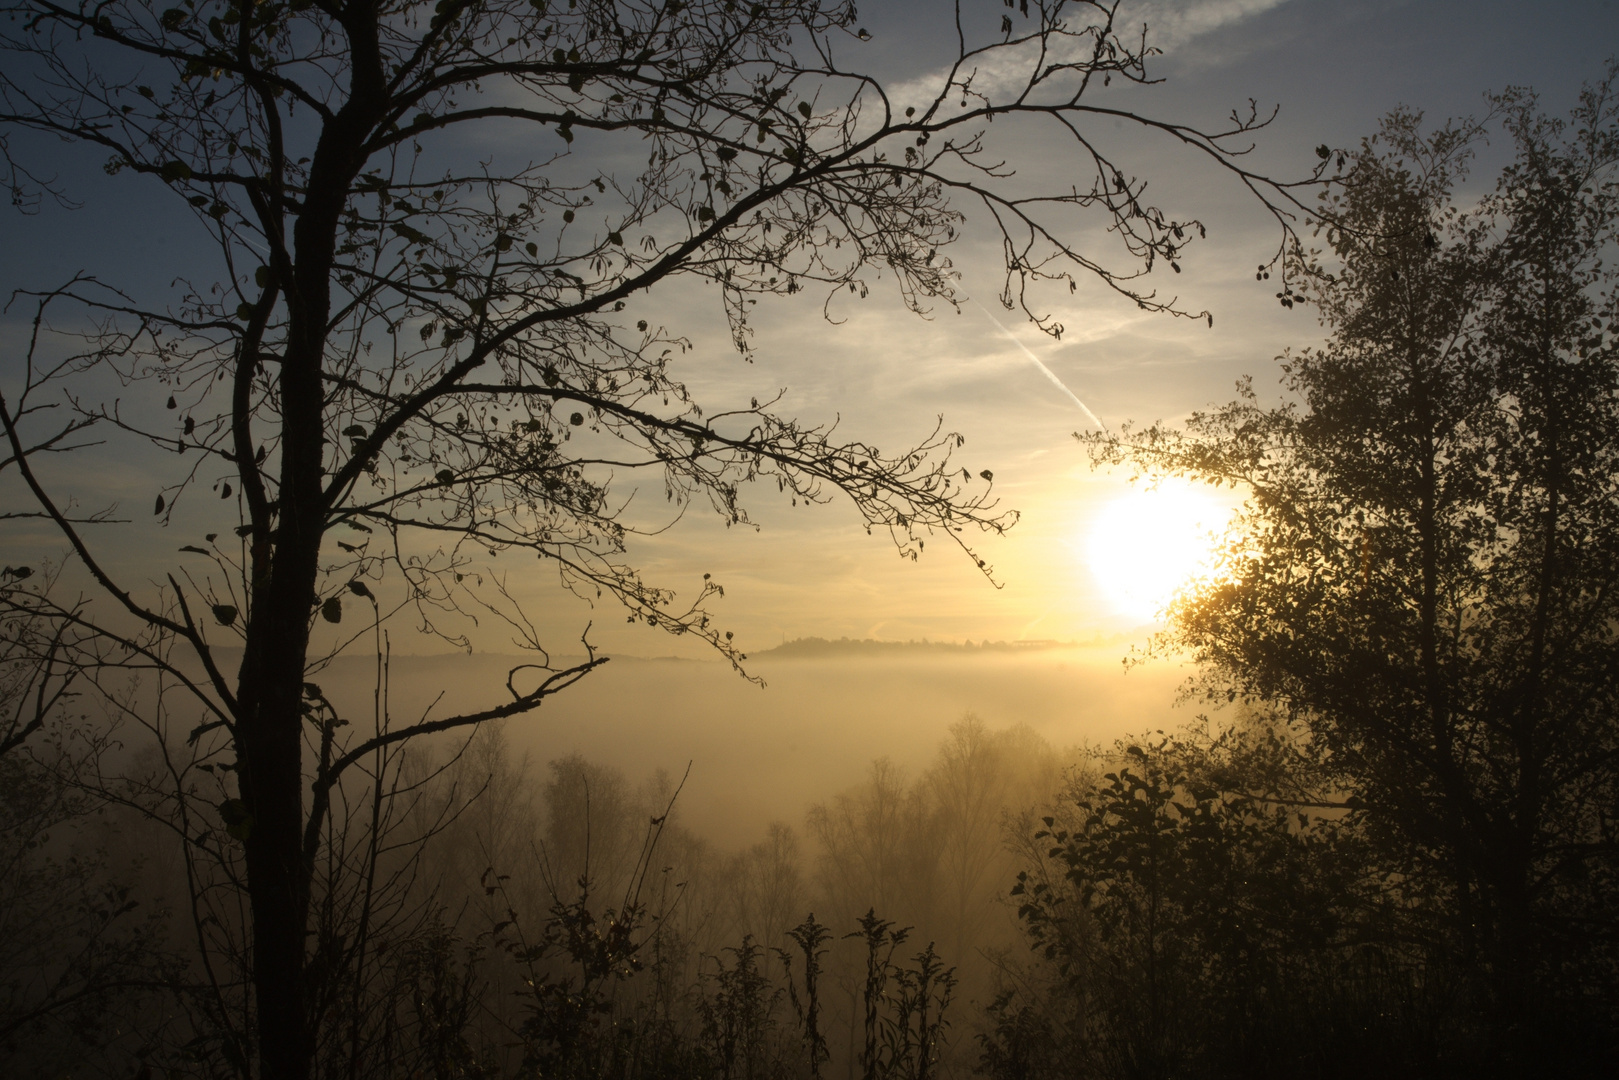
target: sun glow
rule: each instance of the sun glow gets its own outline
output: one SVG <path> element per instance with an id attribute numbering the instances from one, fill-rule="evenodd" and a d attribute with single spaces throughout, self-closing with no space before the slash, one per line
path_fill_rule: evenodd
<path id="1" fill-rule="evenodd" d="M 1106 504 L 1092 523 L 1086 547 L 1086 563 L 1108 601 L 1118 615 L 1142 621 L 1157 620 L 1181 589 L 1209 573 L 1218 537 L 1233 510 L 1207 488 L 1167 481 L 1157 487 L 1135 490 Z"/>

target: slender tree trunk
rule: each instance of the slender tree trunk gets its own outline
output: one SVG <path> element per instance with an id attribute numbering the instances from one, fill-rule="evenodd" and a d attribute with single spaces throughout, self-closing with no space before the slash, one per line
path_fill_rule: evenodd
<path id="1" fill-rule="evenodd" d="M 1545 691 L 1552 630 L 1558 599 L 1558 579 L 1565 485 L 1563 387 L 1551 328 L 1564 321 L 1551 309 L 1556 301 L 1556 279 L 1549 265 L 1540 267 L 1541 320 L 1533 360 L 1533 380 L 1545 410 L 1538 427 L 1544 455 L 1540 463 L 1544 500 L 1535 603 L 1525 675 L 1510 721 L 1517 771 L 1509 832 L 1501 852 L 1498 886 L 1500 901 L 1494 969 L 1494 994 L 1503 1051 L 1527 1061 L 1527 1038 L 1533 1026 L 1524 1013 L 1531 1006 L 1536 942 L 1533 903 L 1530 887 L 1535 861 L 1536 839 L 1541 826 L 1542 753 L 1538 737 L 1546 706 Z"/>
<path id="2" fill-rule="evenodd" d="M 316 1040 L 309 1020 L 305 963 L 311 872 L 303 851 L 302 691 L 321 543 L 326 523 L 323 371 L 330 313 L 330 283 L 338 225 L 354 178 L 365 163 L 361 146 L 378 121 L 385 96 L 374 11 L 362 4 L 347 10 L 342 21 L 351 54 L 350 98 L 324 126 L 310 167 L 309 180 L 293 230 L 291 280 L 284 283 L 289 335 L 279 375 L 280 479 L 273 539 L 255 553 L 254 596 L 240 683 L 241 793 L 254 822 L 246 842 L 248 888 L 254 925 L 252 964 L 261 1080 L 308 1080 Z M 254 541 L 270 527 L 263 520 Z"/>
<path id="3" fill-rule="evenodd" d="M 305 943 L 310 887 L 303 847 L 302 691 L 324 516 L 321 460 L 323 423 L 320 375 L 324 348 L 325 275 L 297 283 L 304 317 L 293 316 L 293 344 L 284 360 L 280 387 L 282 412 L 280 500 L 270 567 L 257 594 L 242 675 L 245 707 L 242 725 L 244 797 L 254 821 L 247 842 L 248 885 L 254 922 L 253 967 L 262 1080 L 303 1080 L 309 1075 L 314 1038 L 308 1023 L 305 978 Z"/>
<path id="4" fill-rule="evenodd" d="M 1497 896 L 1496 923 L 1491 959 L 1492 1031 L 1497 1056 L 1509 1067 L 1525 1067 L 1529 1062 L 1534 1021 L 1528 1014 L 1532 1004 L 1532 973 L 1535 962 L 1531 904 L 1525 867 L 1513 851 L 1507 851 L 1494 890 Z"/>
<path id="5" fill-rule="evenodd" d="M 262 1080 L 300 1080 L 308 1076 L 312 1044 L 306 1017 L 304 957 L 309 885 L 302 850 L 303 813 L 300 714 L 297 692 L 303 675 L 308 604 L 283 601 L 272 605 L 280 610 L 261 615 L 265 629 L 260 644 L 244 659 L 243 684 L 253 694 L 240 725 L 242 795 L 252 819 L 245 845 L 249 897 L 253 921 L 252 968 Z"/>

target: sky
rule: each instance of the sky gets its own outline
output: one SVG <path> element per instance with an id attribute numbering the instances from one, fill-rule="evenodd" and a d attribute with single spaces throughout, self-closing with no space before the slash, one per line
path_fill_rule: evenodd
<path id="1" fill-rule="evenodd" d="M 900 560 L 882 538 L 868 537 L 848 504 L 795 509 L 761 489 L 749 501 L 758 529 L 730 528 L 697 513 L 631 545 L 630 557 L 657 583 L 690 593 L 709 572 L 727 588 L 716 615 L 753 651 L 805 636 L 948 641 L 1049 639 L 1090 642 L 1121 652 L 1151 629 L 1138 611 L 1122 610 L 1092 564 L 1092 533 L 1127 489 L 1123 476 L 1092 473 L 1074 431 L 1178 418 L 1229 398 L 1236 379 L 1251 374 L 1261 389 L 1274 388 L 1276 354 L 1320 340 L 1321 329 L 1307 310 L 1283 311 L 1251 270 L 1275 250 L 1276 228 L 1231 178 L 1123 128 L 1110 135 L 1167 209 L 1208 223 L 1209 239 L 1189 252 L 1175 285 L 1187 306 L 1214 312 L 1214 326 L 1143 313 L 1094 286 L 1042 299 L 1067 332 L 1056 342 L 997 306 L 998 269 L 981 222 L 972 219 L 952 254 L 967 301 L 958 314 L 941 305 L 926 320 L 908 312 L 882 287 L 831 326 L 809 295 L 762 303 L 755 316 L 757 356 L 748 366 L 729 349 L 714 292 L 672 289 L 647 301 L 648 309 L 695 343 L 682 373 L 700 401 L 720 402 L 785 391 L 780 409 L 890 449 L 926 436 L 939 416 L 967 437 L 963 463 L 992 470 L 1004 505 L 1023 515 L 1009 536 L 982 544 L 996 583 L 941 543 L 915 563 Z M 1165 82 L 1138 92 L 1133 104 L 1154 115 L 1212 127 L 1249 100 L 1281 109 L 1276 123 L 1259 135 L 1253 159 L 1275 175 L 1303 175 L 1318 143 L 1350 147 L 1396 105 L 1416 107 L 1434 119 L 1483 112 L 1483 94 L 1510 85 L 1534 86 L 1549 111 L 1563 112 L 1619 45 L 1619 6 L 1611 2 L 1522 3 L 1377 0 L 1127 0 L 1123 8 L 1165 52 L 1153 69 Z M 155 185 L 101 176 L 99 154 L 47 147 L 50 163 L 83 207 L 0 218 L 0 289 L 40 286 L 88 268 L 152 301 L 191 268 L 188 240 Z M 870 40 L 847 58 L 902 85 L 924 86 L 951 44 L 945 3 L 887 1 L 861 5 Z M 557 593 L 549 577 L 513 567 L 509 582 L 530 601 L 547 633 L 571 642 L 589 619 L 595 643 L 629 655 L 696 655 L 694 647 Z M 150 503 L 151 461 L 111 445 L 72 477 L 84 502 Z M 154 556 L 190 539 L 156 529 L 138 512 L 131 532 L 103 540 L 108 561 L 148 580 L 160 571 Z M 61 547 L 35 529 L 6 531 L 7 563 L 39 558 Z M 0 321 L 0 378 L 14 380 L 24 315 L 15 308 Z M 1015 163 L 1034 174 L 1060 176 L 1066 164 L 1037 142 L 1012 145 Z M 399 652 L 432 651 L 436 645 L 400 639 Z M 501 651 L 499 636 L 480 636 L 479 649 Z"/>
<path id="2" fill-rule="evenodd" d="M 1144 139 L 1129 149 L 1165 205 L 1209 222 L 1209 241 L 1188 256 L 1178 290 L 1188 305 L 1215 313 L 1215 327 L 1143 313 L 1095 288 L 1045 299 L 1067 332 L 1055 342 L 996 305 L 997 265 L 972 222 L 954 258 L 970 300 L 959 315 L 942 308 L 924 322 L 878 293 L 841 326 L 827 326 L 813 303 L 774 305 L 757 316 L 759 383 L 790 388 L 787 401 L 808 417 L 840 416 L 845 427 L 885 447 L 925 434 L 937 414 L 966 436 L 970 466 L 992 468 L 1005 503 L 1023 514 L 1007 538 L 983 545 L 1001 588 L 992 587 L 953 551 L 928 552 L 917 564 L 900 561 L 880 539 L 865 537 L 847 506 L 792 511 L 763 506 L 759 533 L 740 533 L 689 520 L 650 550 L 671 572 L 696 560 L 727 584 L 724 617 L 762 646 L 805 635 L 945 640 L 1096 639 L 1111 649 L 1146 637 L 1140 616 L 1119 611 L 1086 558 L 1093 529 L 1127 488 L 1123 477 L 1093 473 L 1072 434 L 1093 425 L 1180 419 L 1193 410 L 1230 399 L 1236 379 L 1251 374 L 1262 389 L 1275 387 L 1275 357 L 1284 349 L 1319 342 L 1323 332 L 1309 311 L 1280 309 L 1270 283 L 1255 283 L 1252 268 L 1274 250 L 1276 228 L 1229 179 Z M 1281 108 L 1277 122 L 1259 137 L 1256 157 L 1280 176 L 1307 171 L 1318 143 L 1352 146 L 1392 108 L 1408 104 L 1436 119 L 1484 112 L 1483 94 L 1510 85 L 1535 86 L 1549 110 L 1563 112 L 1619 45 L 1619 8 L 1612 4 L 1317 2 L 1310 0 L 1214 0 L 1137 5 L 1149 28 L 1161 27 L 1163 84 L 1141 95 L 1144 109 L 1210 126 L 1251 99 Z M 922 28 L 942 4 L 863 4 L 878 70 L 916 71 L 930 41 Z M 1039 146 L 1027 148 L 1035 168 L 1043 165 Z M 1066 390 L 1028 359 L 1031 352 Z"/>

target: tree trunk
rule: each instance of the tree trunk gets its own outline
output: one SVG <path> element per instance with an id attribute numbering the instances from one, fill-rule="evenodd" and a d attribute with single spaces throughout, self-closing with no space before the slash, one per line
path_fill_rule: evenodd
<path id="1" fill-rule="evenodd" d="M 1492 1031 L 1496 1054 L 1506 1066 L 1526 1067 L 1533 1052 L 1532 1043 L 1536 1019 L 1528 1014 L 1533 1002 L 1531 989 L 1535 959 L 1531 904 L 1527 887 L 1527 868 L 1504 867 L 1496 887 L 1498 904 L 1491 965 Z"/>
<path id="2" fill-rule="evenodd" d="M 291 603 L 290 598 L 272 605 L 281 610 L 265 613 L 260 644 L 244 658 L 242 681 L 245 707 L 240 729 L 242 795 L 252 819 L 245 845 L 248 887 L 253 924 L 252 967 L 261 1080 L 303 1080 L 308 1076 L 313 1045 L 307 1022 L 304 976 L 304 942 L 309 890 L 301 845 L 303 818 L 300 713 L 298 692 L 303 678 L 307 605 Z"/>
<path id="3" fill-rule="evenodd" d="M 240 683 L 243 798 L 254 821 L 246 844 L 248 888 L 254 924 L 252 961 L 261 1080 L 308 1080 L 315 1042 L 308 1014 L 305 956 L 311 875 L 303 853 L 302 691 L 327 507 L 324 489 L 325 399 L 322 382 L 330 307 L 330 284 L 338 224 L 354 178 L 365 161 L 360 147 L 376 123 L 385 97 L 374 16 L 361 9 L 344 21 L 354 71 L 348 102 L 325 124 L 310 167 L 309 180 L 292 232 L 292 265 L 281 267 L 288 313 L 288 338 L 280 373 L 280 479 L 272 544 L 258 542 L 269 535 L 269 520 L 255 522 L 254 601 Z"/>
<path id="4" fill-rule="evenodd" d="M 308 1025 L 305 978 L 305 942 L 310 883 L 303 850 L 302 690 L 324 517 L 321 462 L 323 424 L 320 373 L 324 334 L 295 334 L 293 341 L 303 340 L 304 348 L 289 348 L 281 381 L 283 422 L 279 518 L 268 573 L 260 572 L 242 677 L 243 699 L 244 799 L 254 820 L 247 844 L 248 885 L 254 922 L 253 966 L 262 1080 L 305 1080 L 310 1071 L 314 1037 Z M 324 319 L 326 305 L 318 300 L 311 307 Z"/>

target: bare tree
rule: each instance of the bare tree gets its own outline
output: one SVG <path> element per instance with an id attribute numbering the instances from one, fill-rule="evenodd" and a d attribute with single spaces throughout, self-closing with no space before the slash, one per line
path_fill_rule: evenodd
<path id="1" fill-rule="evenodd" d="M 1257 112 L 1209 132 L 1129 111 L 1111 82 L 1147 84 L 1153 48 L 1106 3 L 957 4 L 955 58 L 911 103 L 841 59 L 867 35 L 843 0 L 441 0 L 436 4 L 371 0 L 181 0 L 167 9 L 146 0 L 4 0 L 0 113 L 9 184 L 32 193 L 26 148 L 43 135 L 105 150 L 107 171 L 156 178 L 192 207 L 216 254 L 171 298 L 146 299 L 95 275 L 35 296 L 40 334 L 0 419 L 35 508 L 59 528 L 101 594 L 80 619 L 160 666 L 207 715 L 192 737 L 230 757 L 252 931 L 253 1043 L 263 1077 L 307 1077 L 315 1044 L 307 928 L 326 815 L 342 775 L 399 740 L 528 712 L 605 662 L 552 665 L 532 625 L 501 589 L 475 589 L 474 556 L 524 550 L 552 563 L 571 590 L 621 600 L 633 620 L 704 639 L 738 664 L 744 658 L 705 610 L 720 586 L 708 581 L 688 604 L 641 578 L 625 555 L 630 525 L 612 477 L 654 473 L 679 508 L 704 499 L 729 523 L 747 522 L 740 487 L 761 478 L 806 501 L 842 494 L 909 557 L 940 535 L 988 569 L 967 541 L 1015 520 L 952 454 L 963 439 L 943 430 L 896 454 L 772 411 L 769 403 L 705 414 L 679 380 L 680 335 L 620 313 L 641 292 L 693 277 L 718 286 L 737 348 L 747 352 L 755 297 L 819 289 L 827 301 L 887 273 L 913 311 L 958 299 L 946 246 L 960 235 L 962 201 L 979 206 L 1002 240 L 1007 304 L 1060 334 L 1029 291 L 1038 282 L 1097 281 L 1153 310 L 1202 317 L 1153 291 L 1147 273 L 1177 260 L 1202 227 L 1149 204 L 1144 183 L 1090 139 L 1091 127 L 1123 120 L 1191 148 L 1257 194 L 1287 233 L 1292 194 L 1241 165 Z M 406 607 L 448 637 L 458 610 L 500 615 L 538 655 L 501 707 L 375 730 L 342 745 L 305 690 L 313 625 L 343 620 L 345 594 L 375 601 L 378 621 Z M 177 454 L 155 502 L 160 516 L 213 490 L 239 507 L 238 539 L 186 545 L 195 561 L 149 589 L 114 578 L 101 537 L 26 459 L 34 407 L 70 400 L 74 419 Z M 1044 145 L 1072 154 L 1078 183 L 1032 191 L 994 148 L 988 124 L 1003 119 L 1044 128 Z M 170 419 L 153 423 L 97 394 L 106 377 L 167 388 Z M 502 148 L 476 163 L 452 159 L 442 140 L 468 128 Z M 1113 252 L 1083 251 L 1070 240 L 1087 221 L 1109 227 Z M 226 671 L 219 644 L 241 645 L 240 669 Z M 52 337 L 49 313 L 78 304 Z"/>

